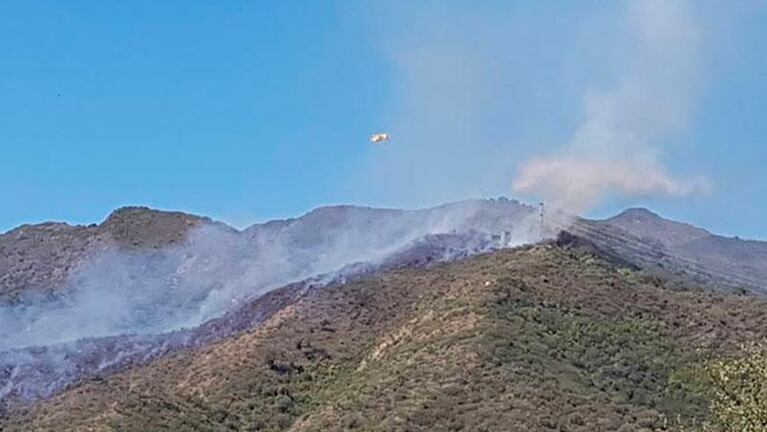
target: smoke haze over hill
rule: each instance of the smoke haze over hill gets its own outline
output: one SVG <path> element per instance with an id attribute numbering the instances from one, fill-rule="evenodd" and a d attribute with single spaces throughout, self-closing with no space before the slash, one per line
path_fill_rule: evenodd
<path id="1" fill-rule="evenodd" d="M 70 277 L 63 289 L 45 295 L 32 291 L 12 303 L 0 306 L 0 351 L 39 345 L 62 343 L 80 339 L 125 334 L 153 334 L 194 327 L 221 315 L 243 301 L 254 298 L 271 289 L 314 276 L 331 273 L 353 263 L 378 263 L 417 240 L 433 234 L 469 232 L 473 230 L 496 233 L 505 229 L 516 233 L 505 241 L 509 244 L 520 244 L 533 239 L 525 224 L 528 208 L 512 202 L 492 204 L 481 201 L 469 201 L 434 209 L 412 212 L 345 207 L 320 208 L 300 218 L 253 226 L 242 232 L 217 224 L 205 224 L 192 230 L 183 244 L 151 250 L 128 250 L 111 248 L 91 255 Z"/>
<path id="2" fill-rule="evenodd" d="M 554 24 L 529 11 L 521 16 L 513 5 L 497 5 L 477 10 L 450 4 L 423 3 L 413 8 L 381 7 L 381 15 L 401 32 L 374 30 L 394 72 L 391 110 L 381 122 L 391 129 L 392 143 L 374 148 L 356 181 L 365 186 L 366 200 L 415 206 L 472 196 L 485 196 L 509 193 L 539 199 L 577 214 L 593 209 L 609 198 L 685 197 L 708 193 L 712 183 L 703 176 L 677 174 L 664 163 L 665 149 L 672 145 L 676 136 L 688 127 L 702 77 L 700 53 L 705 35 L 693 8 L 687 1 L 623 1 L 608 8 L 610 20 L 591 15 L 562 17 Z M 535 51 L 538 45 L 551 44 L 550 38 L 559 37 L 570 32 L 570 39 L 556 40 L 562 51 L 558 57 Z M 549 123 L 534 123 L 535 111 L 544 109 L 552 114 Z M 574 69 L 592 79 L 561 77 Z M 540 69 L 535 76 L 527 76 L 528 62 Z M 564 96 L 581 98 L 580 104 L 564 103 Z M 563 127 L 570 119 L 579 119 L 569 131 Z M 568 55 L 578 56 L 576 65 L 568 64 Z M 595 34 L 582 36 L 589 25 Z M 549 27 L 555 25 L 562 27 L 555 33 Z M 552 107 L 541 108 L 544 101 Z"/>
<path id="3" fill-rule="evenodd" d="M 650 0 L 631 2 L 628 23 L 634 33 L 634 41 L 628 50 L 629 66 L 616 87 L 610 90 L 594 92 L 587 97 L 585 118 L 567 144 L 553 157 L 539 157 L 523 162 L 514 184 L 514 192 L 541 196 L 553 205 L 578 213 L 591 209 L 610 194 L 633 197 L 653 195 L 678 197 L 705 191 L 709 187 L 706 179 L 679 179 L 668 173 L 661 160 L 664 139 L 685 127 L 693 101 L 693 90 L 700 74 L 697 60 L 701 34 L 687 1 Z"/>

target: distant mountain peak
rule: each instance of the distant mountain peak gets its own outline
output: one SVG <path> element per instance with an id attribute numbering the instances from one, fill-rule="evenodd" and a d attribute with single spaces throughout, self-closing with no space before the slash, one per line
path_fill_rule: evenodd
<path id="1" fill-rule="evenodd" d="M 648 209 L 643 207 L 632 207 L 626 209 L 619 214 L 610 219 L 625 218 L 639 218 L 658 219 L 662 219 L 662 217 Z"/>
<path id="2" fill-rule="evenodd" d="M 711 235 L 707 230 L 685 223 L 666 219 L 648 209 L 639 207 L 633 207 L 625 210 L 617 215 L 605 220 L 606 223 L 622 228 L 642 238 L 647 238 L 658 241 L 667 246 L 685 243 L 693 240 Z"/>

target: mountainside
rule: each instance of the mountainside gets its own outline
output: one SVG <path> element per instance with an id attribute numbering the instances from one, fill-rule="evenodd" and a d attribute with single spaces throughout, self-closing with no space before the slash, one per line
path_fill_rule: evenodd
<path id="1" fill-rule="evenodd" d="M 183 348 L 204 344 L 242 331 L 268 317 L 274 307 L 260 307 L 259 297 L 275 288 L 302 281 L 317 286 L 335 280 L 353 278 L 380 269 L 453 260 L 506 245 L 509 240 L 493 232 L 509 232 L 528 214 L 529 208 L 511 200 L 468 201 L 421 211 L 383 210 L 343 206 L 318 209 L 298 219 L 256 225 L 241 232 L 197 217 L 198 224 L 178 223 L 177 215 L 137 208 L 121 210 L 98 227 L 110 233 L 109 242 L 101 251 L 93 252 L 66 278 L 66 282 L 45 296 L 36 295 L 34 287 L 25 289 L 25 294 L 0 307 L 0 399 L 15 396 L 27 401 L 49 396 L 75 380 L 149 360 Z M 40 264 L 47 264 L 45 255 L 37 255 Z"/>
<path id="2" fill-rule="evenodd" d="M 136 207 L 118 209 L 101 224 L 82 227 L 51 223 L 20 227 L 0 236 L 0 408 L 8 403 L 14 424 L 39 424 L 57 430 L 44 414 L 52 402 L 43 402 L 31 417 L 25 417 L 26 404 L 60 395 L 76 416 L 71 424 L 111 424 L 93 420 L 84 404 L 95 402 L 71 395 L 108 382 L 117 386 L 130 371 L 155 377 L 131 405 L 177 404 L 178 413 L 133 413 L 134 405 L 118 409 L 127 415 L 174 422 L 171 429 L 216 430 L 227 421 L 247 430 L 254 424 L 273 429 L 288 424 L 321 430 L 336 420 L 320 421 L 341 405 L 356 412 L 366 407 L 342 405 L 348 401 L 375 397 L 363 392 L 338 402 L 327 394 L 328 389 L 374 391 L 364 386 L 400 371 L 387 364 L 382 375 L 362 375 L 372 344 L 388 344 L 383 337 L 404 325 L 402 320 L 421 320 L 422 310 L 455 306 L 439 303 L 440 297 L 457 298 L 458 294 L 444 290 L 456 280 L 473 286 L 475 275 L 488 275 L 478 288 L 460 294 L 486 300 L 476 322 L 455 324 L 443 319 L 444 329 L 472 328 L 485 336 L 479 340 L 461 332 L 431 349 L 474 359 L 449 373 L 493 387 L 483 374 L 506 380 L 508 371 L 476 366 L 477 357 L 500 367 L 506 361 L 534 361 L 523 367 L 552 374 L 546 381 L 519 384 L 535 388 L 563 384 L 594 403 L 594 418 L 626 420 L 622 414 L 653 411 L 653 415 L 705 415 L 705 406 L 700 401 L 672 402 L 662 381 L 693 354 L 667 345 L 669 334 L 689 342 L 689 347 L 711 342 L 706 351 L 727 353 L 736 342 L 763 335 L 745 324 L 761 325 L 762 300 L 723 294 L 767 293 L 767 243 L 724 238 L 694 226 L 667 220 L 644 209 L 632 209 L 602 222 L 547 212 L 542 219 L 536 208 L 506 199 L 465 201 L 422 210 L 400 210 L 345 206 L 321 207 L 297 218 L 257 224 L 240 231 L 203 217 Z M 241 402 L 262 408 L 284 393 L 263 395 L 256 384 L 228 399 L 207 399 L 208 392 L 229 392 L 229 388 L 202 389 L 199 394 L 176 396 L 175 372 L 198 376 L 172 361 L 198 362 L 198 354 L 233 344 L 264 331 L 298 307 L 308 315 L 352 321 L 355 331 L 296 327 L 296 332 L 328 333 L 328 356 L 314 352 L 301 362 L 286 354 L 300 369 L 325 368 L 300 377 L 299 386 L 313 402 L 306 406 L 292 396 L 297 387 L 288 387 L 291 404 L 265 415 L 243 412 Z M 618 417 L 601 409 L 616 402 L 609 390 L 589 388 L 576 368 L 587 368 L 592 375 L 617 366 L 601 352 L 620 353 L 626 342 L 652 345 L 629 358 L 658 355 L 669 365 L 652 378 L 655 388 L 637 390 L 638 381 L 621 382 L 619 394 L 651 392 L 651 401 L 622 400 Z M 506 311 L 484 307 L 500 300 L 487 290 L 501 280 L 519 281 L 524 274 L 523 293 L 531 280 L 550 281 L 536 303 Z M 654 311 L 655 305 L 637 306 L 635 290 L 658 291 L 653 298 L 665 306 L 678 300 L 706 306 L 705 312 L 686 304 L 679 309 L 681 320 L 672 320 L 666 310 L 657 310 L 648 329 L 630 314 Z M 566 358 L 540 358 L 543 350 L 574 349 L 567 344 L 576 336 L 565 331 L 571 327 L 597 332 L 582 344 L 608 343 L 595 352 L 582 350 Z M 520 346 L 504 319 L 516 322 L 518 313 L 533 314 L 547 326 Z M 614 298 L 608 315 L 578 315 L 593 306 L 591 296 L 574 306 L 567 297 L 582 291 Z M 351 286 L 361 288 L 381 306 L 365 301 L 316 305 L 310 300 L 334 292 L 343 297 Z M 260 349 L 237 344 L 229 360 L 260 370 L 239 355 L 260 357 L 274 351 L 262 344 Z M 514 348 L 511 359 L 486 354 L 495 331 Z M 325 380 L 354 368 L 339 387 L 317 387 L 303 380 Z M 498 250 L 557 237 L 561 248 L 549 244 L 514 252 Z M 520 389 L 512 386 L 491 396 L 524 404 Z M 700 319 L 684 335 L 671 328 L 698 314 Z M 295 375 L 291 365 L 269 363 L 284 380 Z M 482 430 L 471 414 L 456 421 L 468 430 Z M 370 283 L 402 274 L 412 276 L 379 286 Z M 550 396 L 532 392 L 543 401 L 534 406 L 548 406 Z M 487 253 L 491 255 L 448 266 L 442 265 Z M 509 416 L 497 424 L 526 424 Z M 113 420 L 143 431 L 134 420 Z M 332 405 L 315 412 L 317 398 Z M 489 404 L 484 396 L 473 395 L 474 404 Z M 547 304 L 566 304 L 568 308 L 549 311 Z M 292 340 L 290 335 L 275 332 L 274 340 Z M 710 340 L 719 336 L 730 338 L 724 346 Z M 391 381 L 375 384 L 396 393 Z M 353 321 L 370 311 L 370 323 Z M 625 332 L 628 339 L 612 339 L 612 332 Z M 107 401 L 117 394 L 100 394 L 93 397 Z M 597 357 L 578 363 L 573 358 L 586 355 Z M 552 404 L 569 404 L 571 399 L 553 399 Z M 502 273 L 513 266 L 518 276 Z M 444 363 L 443 358 L 428 358 L 428 362 Z M 232 369 L 232 376 L 250 373 Z M 405 357 L 409 366 L 419 361 Z M 450 316 L 464 313 L 444 310 Z"/>
<path id="3" fill-rule="evenodd" d="M 184 351 L 105 377 L 89 379 L 56 396 L 31 407 L 11 406 L 3 430 L 165 430 L 194 431 L 253 430 L 504 430 L 633 431 L 672 428 L 676 421 L 687 422 L 708 416 L 708 405 L 698 394 L 675 381 L 700 358 L 700 351 L 722 354 L 732 351 L 741 343 L 766 337 L 767 310 L 763 301 L 748 297 L 666 289 L 661 281 L 610 263 L 584 249 L 565 242 L 498 252 L 430 268 L 403 268 L 307 291 L 258 326 L 242 334 L 196 349 Z"/>
<path id="4" fill-rule="evenodd" d="M 310 290 L 334 283 L 344 283 L 384 270 L 409 267 L 422 267 L 460 259 L 499 248 L 498 241 L 491 236 L 476 234 L 444 234 L 426 236 L 377 263 L 355 263 L 330 274 L 318 275 L 273 291 L 231 304 L 223 315 L 203 322 L 199 325 L 166 332 L 139 334 L 134 330 L 109 336 L 90 335 L 74 341 L 65 341 L 55 337 L 58 329 L 52 330 L 54 343 L 44 345 L 20 346 L 0 351 L 0 399 L 14 399 L 20 402 L 28 402 L 48 397 L 73 383 L 86 377 L 114 372 L 128 366 L 143 364 L 170 353 L 184 349 L 197 348 L 228 337 L 235 336 L 260 324 Z M 14 340 L 25 340 L 13 334 L 13 328 L 20 328 L 22 333 L 29 333 L 29 329 L 14 323 L 7 323 L 12 331 L 4 330 L 11 341 L 2 341 L 3 346 L 15 347 Z M 81 317 L 67 317 L 64 326 L 80 325 Z M 146 313 L 136 309 L 135 316 L 123 318 L 143 321 Z M 164 305 L 156 305 L 152 313 L 163 312 Z M 168 314 L 178 313 L 169 309 Z"/>

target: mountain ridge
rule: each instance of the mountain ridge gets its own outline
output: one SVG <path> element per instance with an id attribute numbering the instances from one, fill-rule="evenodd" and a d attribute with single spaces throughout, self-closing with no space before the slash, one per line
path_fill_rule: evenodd
<path id="1" fill-rule="evenodd" d="M 175 211 L 156 210 L 141 206 L 126 206 L 114 210 L 99 224 L 75 225 L 59 222 L 45 222 L 38 224 L 25 224 L 0 235 L 0 298 L 19 298 L 21 291 L 54 292 L 62 287 L 70 276 L 92 255 L 115 249 L 133 251 L 159 250 L 184 243 L 189 233 L 202 226 L 214 227 L 255 241 L 282 242 L 298 249 L 310 251 L 310 243 L 320 241 L 329 236 L 339 237 L 349 224 L 359 232 L 378 230 L 390 233 L 385 235 L 403 235 L 403 224 L 431 224 L 438 231 L 460 226 L 477 228 L 497 233 L 508 231 L 523 218 L 535 218 L 536 208 L 505 198 L 494 200 L 466 200 L 418 210 L 406 210 L 349 205 L 322 206 L 297 217 L 256 223 L 239 230 L 206 217 Z M 663 218 L 647 209 L 629 208 L 614 216 L 601 220 L 578 219 L 593 229 L 617 229 L 620 236 L 630 235 L 634 240 L 670 254 L 728 271 L 738 272 L 750 278 L 767 278 L 767 242 L 726 238 L 692 225 Z M 529 222 L 528 233 L 516 233 L 523 237 L 532 237 L 535 221 Z M 555 230 L 569 228 L 559 225 Z M 457 222 L 449 218 L 464 219 Z"/>

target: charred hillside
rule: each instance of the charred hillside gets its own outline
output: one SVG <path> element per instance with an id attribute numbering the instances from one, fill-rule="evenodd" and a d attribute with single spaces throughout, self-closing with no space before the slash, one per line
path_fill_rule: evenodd
<path id="1" fill-rule="evenodd" d="M 705 354 L 718 355 L 736 350 L 740 343 L 767 337 L 767 310 L 763 301 L 750 297 L 669 289 L 662 281 L 605 260 L 587 248 L 570 241 L 490 253 L 457 262 L 427 267 L 404 267 L 310 290 L 251 330 L 200 348 L 179 352 L 107 377 L 83 380 L 55 397 L 28 407 L 11 405 L 3 424 L 4 430 L 142 430 L 159 429 L 199 431 L 248 430 L 554 430 L 587 431 L 674 429 L 676 422 L 688 423 L 708 416 L 707 401 L 677 379 Z"/>
<path id="2" fill-rule="evenodd" d="M 256 225 L 241 232 L 202 218 L 139 208 L 126 208 L 114 213 L 103 224 L 89 229 L 102 229 L 109 234 L 101 249 L 91 249 L 84 260 L 66 276 L 61 286 L 17 287 L 21 295 L 0 304 L 0 400 L 12 398 L 27 402 L 50 396 L 75 381 L 98 374 L 108 374 L 131 365 L 142 364 L 178 350 L 197 347 L 244 331 L 268 318 L 283 301 L 269 292 L 284 285 L 294 286 L 299 294 L 305 287 L 358 278 L 376 271 L 407 266 L 421 266 L 458 259 L 506 246 L 510 237 L 497 235 L 517 228 L 528 214 L 528 207 L 509 200 L 467 201 L 419 211 L 386 210 L 347 206 L 320 208 L 299 218 Z M 55 266 L 48 256 L 36 255 L 38 267 Z M 28 245 L 10 236 L 7 240 L 21 249 Z"/>

